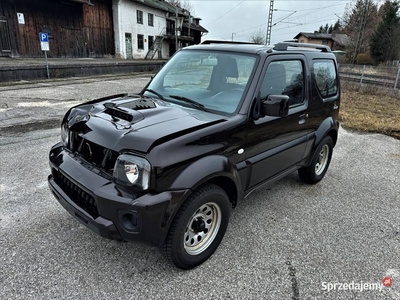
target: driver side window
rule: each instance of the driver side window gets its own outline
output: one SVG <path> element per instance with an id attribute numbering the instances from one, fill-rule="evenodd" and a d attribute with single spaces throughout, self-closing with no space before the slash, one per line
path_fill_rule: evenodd
<path id="1" fill-rule="evenodd" d="M 303 103 L 304 85 L 303 66 L 301 60 L 286 60 L 284 61 L 274 61 L 270 63 L 265 73 L 262 85 L 260 89 L 261 99 L 265 99 L 269 95 L 289 95 L 289 105 L 292 106 Z"/>

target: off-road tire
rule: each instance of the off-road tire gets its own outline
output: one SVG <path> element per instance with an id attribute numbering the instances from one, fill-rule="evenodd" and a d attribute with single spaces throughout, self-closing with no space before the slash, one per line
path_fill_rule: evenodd
<path id="1" fill-rule="evenodd" d="M 331 159 L 333 151 L 333 142 L 331 136 L 327 136 L 322 139 L 315 152 L 314 156 L 310 165 L 309 166 L 300 168 L 298 171 L 299 176 L 302 181 L 309 184 L 314 184 L 320 181 L 325 175 L 328 169 Z"/>
<path id="2" fill-rule="evenodd" d="M 182 205 L 176 215 L 172 223 L 165 241 L 161 249 L 164 256 L 177 267 L 181 269 L 190 269 L 199 265 L 208 259 L 215 251 L 222 240 L 229 222 L 230 210 L 230 204 L 229 199 L 225 191 L 215 184 L 208 183 L 195 190 Z"/>

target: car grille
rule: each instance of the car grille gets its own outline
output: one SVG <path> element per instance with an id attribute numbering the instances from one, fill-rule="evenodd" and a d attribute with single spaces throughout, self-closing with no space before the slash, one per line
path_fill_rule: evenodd
<path id="1" fill-rule="evenodd" d="M 84 191 L 75 184 L 62 174 L 59 172 L 54 170 L 53 174 L 54 180 L 68 196 L 72 201 L 86 212 L 95 219 L 99 216 L 96 202 L 94 198 L 90 195 Z"/>
<path id="2" fill-rule="evenodd" d="M 115 163 L 119 155 L 119 153 L 106 148 L 99 145 L 90 141 L 86 140 L 77 134 L 73 133 L 69 133 L 72 135 L 70 137 L 69 150 L 79 155 L 86 161 L 92 164 L 108 174 L 108 175 L 112 176 L 113 171 Z"/>

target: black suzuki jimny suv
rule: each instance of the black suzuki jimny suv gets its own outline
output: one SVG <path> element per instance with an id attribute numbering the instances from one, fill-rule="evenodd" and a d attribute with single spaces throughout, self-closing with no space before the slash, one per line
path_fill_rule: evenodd
<path id="1" fill-rule="evenodd" d="M 336 60 L 329 48 L 324 46 L 294 43 L 280 43 L 272 47 L 259 45 L 210 42 L 184 48 L 177 52 L 139 94 L 119 94 L 95 100 L 71 108 L 66 114 L 61 125 L 61 142 L 53 146 L 49 155 L 51 174 L 48 178 L 51 191 L 66 210 L 93 231 L 104 237 L 124 241 L 142 241 L 161 248 L 167 259 L 181 269 L 190 269 L 207 260 L 220 244 L 228 225 L 231 207 L 235 207 L 254 190 L 297 170 L 302 181 L 313 184 L 321 180 L 327 171 L 338 134 L 338 115 L 340 100 L 340 91 Z"/>

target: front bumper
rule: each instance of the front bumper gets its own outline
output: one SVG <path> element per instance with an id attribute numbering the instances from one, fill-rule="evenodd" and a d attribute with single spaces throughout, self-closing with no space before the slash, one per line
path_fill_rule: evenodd
<path id="1" fill-rule="evenodd" d="M 64 150 L 62 144 L 57 144 L 50 150 L 50 162 L 51 174 L 48 178 L 49 187 L 62 206 L 73 216 L 94 232 L 106 238 L 129 242 L 142 241 L 155 246 L 160 246 L 165 240 L 169 227 L 176 212 L 191 190 L 166 191 L 161 193 L 140 195 L 135 193 L 129 194 L 121 190 L 109 179 L 101 175 L 101 171 L 74 155 Z"/>

